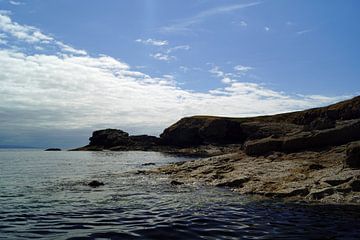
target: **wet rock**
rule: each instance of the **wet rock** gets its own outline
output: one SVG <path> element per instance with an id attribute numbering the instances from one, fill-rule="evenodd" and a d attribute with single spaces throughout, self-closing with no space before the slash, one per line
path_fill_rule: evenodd
<path id="1" fill-rule="evenodd" d="M 96 188 L 104 185 L 104 183 L 96 180 L 91 181 L 89 184 L 88 182 L 88 186 L 93 187 L 91 188 Z"/>
<path id="2" fill-rule="evenodd" d="M 309 195 L 309 198 L 313 200 L 319 200 L 327 196 L 329 196 L 335 193 L 335 192 L 334 188 L 330 187 L 327 188 L 319 189 L 312 190 Z"/>
<path id="3" fill-rule="evenodd" d="M 170 183 L 170 184 L 175 186 L 178 185 L 183 185 L 184 183 L 176 180 L 172 180 Z"/>
<path id="4" fill-rule="evenodd" d="M 351 168 L 360 169 L 360 140 L 359 142 L 355 142 L 348 145 L 346 150 L 346 154 L 347 156 L 344 162 L 344 166 L 347 167 Z"/>
<path id="5" fill-rule="evenodd" d="M 264 196 L 269 197 L 281 198 L 285 198 L 299 196 L 305 196 L 309 194 L 309 190 L 305 187 L 303 188 L 293 188 L 283 189 L 282 191 L 274 192 L 266 192 L 265 191 Z"/>

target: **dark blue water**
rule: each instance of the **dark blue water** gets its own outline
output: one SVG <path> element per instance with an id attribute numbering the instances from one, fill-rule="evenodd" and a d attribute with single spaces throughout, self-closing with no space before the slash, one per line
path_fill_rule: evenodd
<path id="1" fill-rule="evenodd" d="M 154 177 L 134 174 L 128 172 L 138 169 L 147 169 L 141 164 L 151 162 L 160 165 L 185 159 L 148 152 L 55 152 L 7 150 L 0 150 L 0 239 L 169 239 L 173 240 L 178 239 L 360 239 L 360 208 L 352 206 L 310 206 L 303 204 L 290 204 L 272 201 L 259 201 L 233 193 L 224 189 L 196 186 L 171 186 L 167 177 Z M 94 190 L 85 184 L 94 179 L 102 181 L 106 184 Z"/>

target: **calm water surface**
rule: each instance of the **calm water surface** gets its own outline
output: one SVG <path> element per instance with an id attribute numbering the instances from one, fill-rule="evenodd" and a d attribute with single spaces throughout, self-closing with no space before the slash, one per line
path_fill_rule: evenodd
<path id="1" fill-rule="evenodd" d="M 147 169 L 141 164 L 151 162 L 159 165 L 171 162 L 182 161 L 187 159 L 150 152 L 51 152 L 28 150 L 0 150 L 0 239 L 167 239 L 340 239 L 360 239 L 360 207 L 322 206 L 309 206 L 301 204 L 288 204 L 270 201 L 258 201 L 232 193 L 224 189 L 195 186 L 170 186 L 166 177 L 153 177 L 133 174 L 129 172 L 139 169 Z M 86 183 L 95 179 L 104 182 L 105 186 L 94 189 L 89 188 Z"/>

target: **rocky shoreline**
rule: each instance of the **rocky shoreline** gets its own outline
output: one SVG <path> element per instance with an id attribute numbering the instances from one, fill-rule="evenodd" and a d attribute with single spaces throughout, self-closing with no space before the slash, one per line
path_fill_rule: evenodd
<path id="1" fill-rule="evenodd" d="M 360 169 L 351 168 L 347 167 L 347 160 L 352 157 L 346 155 L 347 145 L 342 145 L 319 150 L 321 151 L 308 151 L 293 153 L 272 152 L 266 156 L 249 156 L 243 151 L 239 151 L 214 157 L 195 160 L 171 164 L 150 170 L 144 174 L 166 174 L 169 178 L 169 182 L 175 181 L 184 184 L 202 184 L 220 187 L 225 187 L 242 194 L 255 195 L 272 198 L 278 198 L 295 201 L 319 202 L 329 204 L 360 204 Z M 355 145 L 360 149 L 360 142 L 356 142 Z"/>
<path id="2" fill-rule="evenodd" d="M 139 150 L 144 151 L 158 151 L 166 153 L 205 157 L 201 159 L 168 165 L 141 173 L 146 174 L 167 174 L 175 185 L 200 183 L 220 187 L 226 187 L 242 194 L 248 194 L 266 197 L 314 202 L 348 204 L 360 204 L 360 96 L 352 99 L 325 107 L 296 112 L 249 118 L 231 118 L 207 116 L 197 116 L 184 118 L 166 129 L 159 137 L 143 135 L 131 136 L 127 133 L 117 129 L 107 129 L 95 131 L 90 139 L 89 145 L 74 150 L 102 151 L 100 150 L 123 151 Z"/>

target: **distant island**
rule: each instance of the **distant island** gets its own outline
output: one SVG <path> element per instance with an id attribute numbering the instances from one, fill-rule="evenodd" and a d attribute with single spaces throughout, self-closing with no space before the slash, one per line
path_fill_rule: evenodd
<path id="1" fill-rule="evenodd" d="M 352 99 L 324 107 L 295 112 L 274 115 L 244 118 L 231 118 L 211 116 L 196 116 L 184 118 L 166 129 L 159 137 L 145 135 L 131 136 L 122 130 L 112 129 L 99 130 L 94 132 L 88 145 L 74 150 L 100 151 L 104 150 L 121 151 L 137 150 L 148 151 L 156 151 L 205 157 L 197 160 L 172 164 L 144 172 L 141 174 L 166 174 L 177 184 L 201 183 L 221 187 L 227 187 L 240 193 L 275 198 L 281 198 L 291 200 L 303 200 L 311 202 L 360 204 L 360 96 Z"/>

